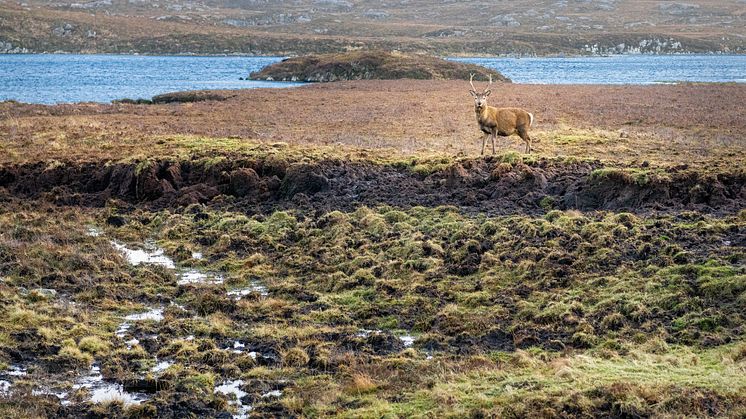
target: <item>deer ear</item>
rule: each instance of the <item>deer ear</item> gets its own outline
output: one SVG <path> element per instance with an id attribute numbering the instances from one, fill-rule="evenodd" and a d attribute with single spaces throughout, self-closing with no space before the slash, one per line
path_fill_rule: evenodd
<path id="1" fill-rule="evenodd" d="M 488 97 L 490 95 L 491 91 L 492 90 L 487 89 L 489 90 L 486 90 L 483 94 L 486 96 L 484 97 Z"/>
<path id="2" fill-rule="evenodd" d="M 470 95 L 475 96 L 476 96 L 476 92 L 473 90 L 471 90 L 469 91 Z"/>

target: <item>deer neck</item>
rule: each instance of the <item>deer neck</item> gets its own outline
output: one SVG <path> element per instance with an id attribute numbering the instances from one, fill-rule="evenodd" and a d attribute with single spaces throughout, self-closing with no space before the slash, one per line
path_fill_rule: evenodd
<path id="1" fill-rule="evenodd" d="M 477 116 L 477 118 L 481 119 L 485 116 L 487 111 L 488 105 L 485 104 L 485 105 L 480 108 L 476 106 L 475 107 L 475 112 Z"/>

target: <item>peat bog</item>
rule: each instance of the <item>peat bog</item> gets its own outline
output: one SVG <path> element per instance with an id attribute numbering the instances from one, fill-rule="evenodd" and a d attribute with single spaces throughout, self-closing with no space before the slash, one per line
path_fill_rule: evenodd
<path id="1" fill-rule="evenodd" d="M 419 111 L 395 105 L 424 84 L 407 81 L 330 83 L 328 92 L 313 85 L 282 93 L 284 104 L 303 103 L 312 95 L 342 117 L 319 116 L 312 101 L 304 111 L 309 136 L 281 142 L 298 115 L 272 125 L 269 117 L 249 110 L 262 105 L 272 109 L 277 92 L 259 90 L 218 101 L 149 105 L 122 104 L 45 106 L 4 103 L 0 129 L 4 138 L 0 177 L 0 415 L 11 417 L 264 417 L 291 416 L 390 417 L 428 414 L 439 417 L 681 417 L 737 417 L 746 413 L 746 267 L 746 197 L 742 116 L 726 105 L 744 96 L 742 86 L 716 86 L 708 92 L 715 99 L 701 106 L 723 109 L 708 126 L 696 116 L 665 123 L 667 109 L 645 113 L 586 87 L 529 87 L 524 105 L 555 109 L 539 117 L 537 154 L 516 154 L 517 141 L 503 143 L 499 155 L 476 158 L 477 134 L 468 96 L 427 103 L 458 117 L 416 119 Z M 662 101 L 676 98 L 686 114 L 699 85 L 609 89 L 622 95 L 659 93 Z M 388 110 L 344 138 L 344 118 L 366 120 L 358 101 L 361 90 L 381 100 L 373 106 Z M 437 132 L 427 146 L 406 123 L 419 120 L 418 132 Z M 460 91 L 460 83 L 438 82 L 445 90 Z M 505 86 L 506 96 L 519 95 L 515 87 Z M 719 146 L 702 152 L 702 141 Z M 236 118 L 235 128 L 218 128 Z M 444 146 L 460 140 L 459 151 Z"/>

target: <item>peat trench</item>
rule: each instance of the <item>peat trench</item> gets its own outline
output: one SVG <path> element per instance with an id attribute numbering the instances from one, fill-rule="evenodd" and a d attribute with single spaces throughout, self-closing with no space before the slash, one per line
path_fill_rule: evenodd
<path id="1" fill-rule="evenodd" d="M 327 160 L 314 163 L 290 163 L 274 158 L 248 160 L 228 159 L 211 165 L 202 160 L 158 161 L 147 165 L 132 163 L 100 164 L 62 164 L 49 167 L 44 163 L 0 167 L 0 196 L 49 200 L 59 205 L 84 206 L 104 206 L 109 199 L 119 199 L 141 207 L 159 209 L 200 203 L 219 208 L 240 210 L 249 213 L 265 213 L 277 210 L 295 209 L 306 212 L 351 211 L 360 206 L 390 205 L 398 207 L 454 205 L 466 213 L 507 214 L 539 214 L 551 209 L 605 210 L 638 212 L 670 212 L 690 210 L 714 214 L 728 214 L 743 209 L 746 202 L 746 174 L 742 171 L 714 174 L 695 171 L 684 167 L 669 169 L 664 176 L 635 177 L 620 169 L 608 169 L 599 162 L 565 162 L 543 159 L 529 165 L 501 163 L 497 158 L 464 160 L 430 174 L 415 173 L 411 167 L 336 160 Z"/>

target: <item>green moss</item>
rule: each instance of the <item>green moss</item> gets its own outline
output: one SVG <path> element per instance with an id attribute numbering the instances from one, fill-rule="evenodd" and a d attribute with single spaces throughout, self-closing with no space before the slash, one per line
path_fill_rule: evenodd
<path id="1" fill-rule="evenodd" d="M 523 162 L 523 154 L 516 152 L 513 151 L 502 154 L 499 158 L 500 163 L 507 163 L 511 165 L 515 165 Z"/>
<path id="2" fill-rule="evenodd" d="M 590 181 L 599 181 L 607 179 L 617 181 L 619 181 L 630 184 L 635 184 L 639 186 L 644 186 L 651 181 L 650 173 L 646 170 L 638 169 L 605 168 L 604 168 L 593 170 L 590 176 Z"/>
<path id="3" fill-rule="evenodd" d="M 544 196 L 539 202 L 539 206 L 546 211 L 551 211 L 554 207 L 556 205 L 555 198 L 552 196 Z"/>
<path id="4" fill-rule="evenodd" d="M 715 300 L 724 301 L 731 301 L 746 290 L 746 275 L 743 270 L 739 270 L 731 266 L 725 266 L 713 264 L 711 265 L 701 266 L 697 268 L 697 281 L 703 294 L 707 297 Z"/>
<path id="5" fill-rule="evenodd" d="M 139 176 L 144 172 L 151 169 L 155 163 L 149 160 L 141 160 L 136 163 L 134 172 L 135 176 Z"/>

